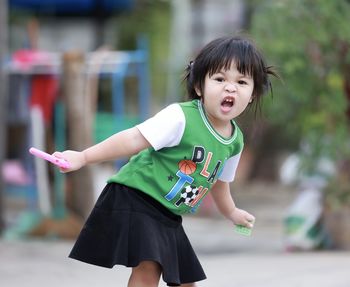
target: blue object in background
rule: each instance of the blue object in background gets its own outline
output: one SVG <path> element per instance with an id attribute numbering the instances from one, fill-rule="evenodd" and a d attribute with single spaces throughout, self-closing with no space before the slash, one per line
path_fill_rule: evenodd
<path id="1" fill-rule="evenodd" d="M 86 15 L 84 14 L 95 14 L 97 10 L 109 14 L 113 12 L 129 10 L 133 8 L 134 4 L 134 0 L 69 0 L 9 0 L 9 5 L 10 9 L 18 9 L 27 10 L 44 13 L 61 14 Z"/>

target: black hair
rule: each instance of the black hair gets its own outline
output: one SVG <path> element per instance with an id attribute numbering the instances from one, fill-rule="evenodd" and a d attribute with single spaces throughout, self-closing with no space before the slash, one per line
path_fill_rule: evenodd
<path id="1" fill-rule="evenodd" d="M 250 39 L 239 36 L 233 37 L 222 37 L 214 40 L 207 44 L 198 54 L 194 61 L 191 61 L 185 70 L 184 82 L 186 82 L 187 93 L 189 98 L 191 100 L 200 98 L 196 92 L 197 88 L 203 96 L 204 94 L 204 85 L 207 74 L 210 76 L 222 70 L 228 70 L 233 62 L 235 63 L 239 72 L 244 75 L 248 75 L 252 77 L 254 82 L 254 88 L 252 98 L 258 108 L 260 99 L 268 90 L 272 93 L 272 86 L 269 79 L 269 74 L 280 78 L 274 70 L 272 66 L 267 66 L 262 55 Z"/>

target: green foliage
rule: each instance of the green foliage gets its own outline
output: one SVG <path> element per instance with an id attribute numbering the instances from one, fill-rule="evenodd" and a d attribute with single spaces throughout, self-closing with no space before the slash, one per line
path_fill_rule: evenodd
<path id="1" fill-rule="evenodd" d="M 264 110 L 272 124 L 278 127 L 284 127 L 284 131 L 293 141 L 297 137 L 299 141 L 307 141 L 311 148 L 308 156 L 310 160 L 317 158 L 321 155 L 329 156 L 334 159 L 350 158 L 350 148 L 349 123 L 345 113 L 347 104 L 344 88 L 345 81 L 350 81 L 350 27 L 349 23 L 350 7 L 349 1 L 341 0 L 334 1 L 324 0 L 315 1 L 311 0 L 302 0 L 256 1 L 252 0 L 249 5 L 254 9 L 251 23 L 250 32 L 264 52 L 269 57 L 267 61 L 276 67 L 283 79 L 283 84 L 274 83 L 274 100 L 265 103 Z"/>
<path id="2" fill-rule="evenodd" d="M 344 206 L 350 208 L 350 182 L 348 174 L 345 172 L 341 173 L 340 172 L 337 176 L 332 179 L 328 185 L 325 190 L 325 200 L 330 208 L 333 209 L 337 209 Z"/>

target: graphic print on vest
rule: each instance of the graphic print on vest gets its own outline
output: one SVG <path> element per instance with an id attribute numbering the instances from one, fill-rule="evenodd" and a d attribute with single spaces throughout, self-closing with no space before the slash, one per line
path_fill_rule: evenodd
<path id="1" fill-rule="evenodd" d="M 192 176 L 197 170 L 196 177 L 201 176 L 206 178 L 207 182 L 213 184 L 218 174 L 222 162 L 218 160 L 214 168 L 211 172 L 208 169 L 214 153 L 210 152 L 206 153 L 205 148 L 201 146 L 195 146 L 193 149 L 192 158 L 191 160 L 183 159 L 178 162 L 178 170 L 176 173 L 178 180 L 171 189 L 166 195 L 165 198 L 169 201 L 173 200 L 180 193 L 180 198 L 173 204 L 178 208 L 182 203 L 190 207 L 195 207 L 200 200 L 204 197 L 208 190 L 208 188 L 201 185 L 197 186 L 195 182 L 195 178 Z M 198 167 L 202 167 L 199 173 L 199 171 Z"/>

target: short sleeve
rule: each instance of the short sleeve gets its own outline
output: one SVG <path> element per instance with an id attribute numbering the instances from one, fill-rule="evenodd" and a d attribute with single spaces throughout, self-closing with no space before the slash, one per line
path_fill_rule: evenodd
<path id="1" fill-rule="evenodd" d="M 236 172 L 242 152 L 240 152 L 240 153 L 232 157 L 227 160 L 220 175 L 219 176 L 219 180 L 226 182 L 230 182 L 234 181 Z"/>
<path id="2" fill-rule="evenodd" d="M 136 126 L 142 134 L 155 150 L 158 150 L 165 147 L 170 147 L 175 146 L 179 144 L 183 135 L 185 127 L 185 116 L 182 109 L 179 104 L 171 104 L 162 110 L 152 117 L 140 124 Z"/>

